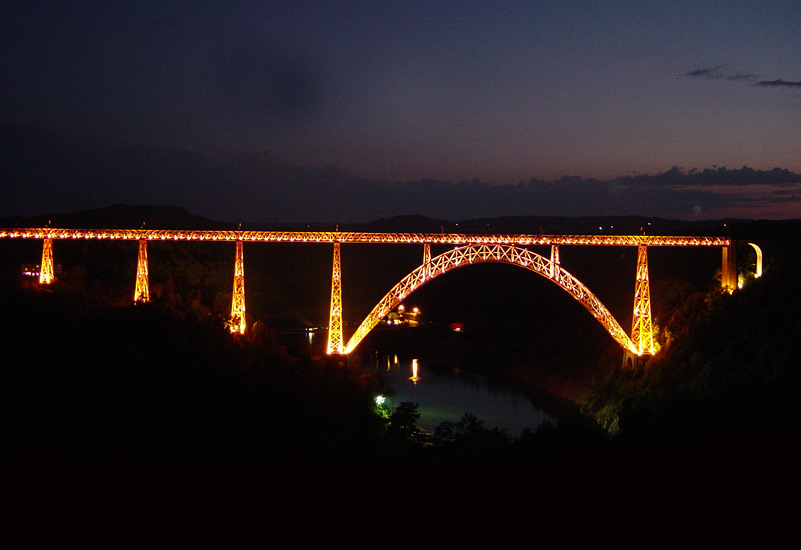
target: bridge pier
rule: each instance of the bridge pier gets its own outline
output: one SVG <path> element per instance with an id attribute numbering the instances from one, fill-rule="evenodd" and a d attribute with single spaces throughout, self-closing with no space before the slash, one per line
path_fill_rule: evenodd
<path id="1" fill-rule="evenodd" d="M 332 274 L 331 297 L 329 320 L 329 331 L 327 349 L 327 354 L 343 354 L 342 313 L 341 282 L 341 274 L 340 243 L 335 241 L 334 246 Z"/>
<path id="2" fill-rule="evenodd" d="M 722 247 L 722 261 L 721 286 L 723 290 L 731 294 L 738 286 L 738 278 L 736 260 L 736 245 L 735 241 L 731 241 L 731 245 Z"/>
<path id="3" fill-rule="evenodd" d="M 645 354 L 654 355 L 654 344 L 651 311 L 650 293 L 647 256 L 647 247 L 641 244 L 638 248 L 638 255 L 634 304 L 632 328 L 632 340 L 639 355 Z"/>
<path id="4" fill-rule="evenodd" d="M 230 324 L 230 329 L 231 333 L 235 333 L 244 334 L 246 329 L 245 300 L 244 273 L 243 250 L 243 242 L 240 240 L 236 240 L 236 250 L 233 289 Z"/>
<path id="5" fill-rule="evenodd" d="M 54 278 L 54 269 L 52 245 L 52 239 L 46 237 L 43 242 L 43 250 L 40 266 L 39 284 L 49 284 L 53 282 Z"/>
<path id="6" fill-rule="evenodd" d="M 147 260 L 147 239 L 139 239 L 136 279 L 134 297 L 134 303 L 143 303 L 150 301 L 149 292 L 148 263 Z"/>

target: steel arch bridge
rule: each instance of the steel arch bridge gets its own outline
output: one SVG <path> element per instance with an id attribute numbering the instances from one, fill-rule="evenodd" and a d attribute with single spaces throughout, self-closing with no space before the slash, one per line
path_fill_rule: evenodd
<path id="1" fill-rule="evenodd" d="M 517 265 L 535 272 L 559 285 L 585 307 L 629 355 L 651 355 L 655 353 L 648 271 L 647 248 L 669 246 L 718 247 L 722 249 L 721 287 L 731 294 L 738 286 L 735 240 L 717 236 L 599 235 L 404 233 L 257 231 L 195 230 L 109 229 L 87 229 L 53 228 L 0 228 L 0 239 L 41 239 L 43 243 L 42 259 L 38 269 L 39 283 L 46 286 L 54 281 L 53 239 L 140 241 L 133 303 L 149 302 L 147 241 L 227 241 L 236 243 L 231 315 L 229 326 L 231 332 L 242 334 L 246 329 L 243 242 L 304 243 L 328 243 L 334 246 L 327 353 L 339 355 L 350 353 L 380 320 L 412 292 L 430 280 L 453 269 L 476 263 L 493 262 Z M 365 319 L 345 346 L 343 335 L 342 306 L 342 281 L 340 246 L 344 243 L 394 244 L 423 244 L 423 263 L 390 290 Z M 560 246 L 636 246 L 638 250 L 632 328 L 630 338 L 608 310 L 586 286 L 560 266 L 559 253 Z M 446 245 L 458 247 L 431 259 L 431 245 Z M 551 246 L 550 260 L 529 250 L 527 246 Z M 750 243 L 757 252 L 757 277 L 761 274 L 762 255 L 757 245 Z"/>
<path id="2" fill-rule="evenodd" d="M 351 353 L 375 326 L 410 294 L 433 279 L 455 269 L 479 263 L 503 263 L 519 266 L 534 272 L 555 283 L 567 292 L 587 309 L 621 347 L 635 354 L 640 353 L 636 345 L 600 300 L 579 280 L 560 266 L 558 262 L 558 253 L 550 260 L 527 249 L 512 245 L 496 244 L 487 244 L 471 245 L 459 247 L 429 259 L 427 253 L 424 263 L 407 275 L 390 290 L 376 305 L 353 334 L 344 349 L 344 353 Z"/>

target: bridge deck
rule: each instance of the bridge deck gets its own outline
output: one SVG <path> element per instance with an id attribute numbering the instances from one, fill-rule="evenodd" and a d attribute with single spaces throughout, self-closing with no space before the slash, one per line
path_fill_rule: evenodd
<path id="1" fill-rule="evenodd" d="M 473 244 L 540 245 L 639 246 L 730 246 L 730 239 L 717 236 L 665 236 L 643 235 L 570 235 L 414 233 L 259 231 L 122 229 L 13 228 L 1 228 L 0 238 L 67 239 L 83 239 L 175 241 L 234 241 L 288 243 L 292 242 L 309 243 L 363 243 L 392 244 L 405 243 L 462 245 Z"/>

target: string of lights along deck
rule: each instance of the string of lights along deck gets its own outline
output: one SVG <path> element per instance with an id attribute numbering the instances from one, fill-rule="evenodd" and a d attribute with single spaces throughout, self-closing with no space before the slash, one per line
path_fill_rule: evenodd
<path id="1" fill-rule="evenodd" d="M 426 244 L 466 245 L 471 244 L 503 244 L 523 246 L 550 245 L 633 246 L 727 246 L 731 243 L 728 238 L 712 236 L 603 235 L 493 234 L 425 233 L 405 233 L 282 231 L 193 230 L 145 229 L 80 229 L 58 228 L 21 228 L 17 229 L 0 229 L 0 238 L 67 239 L 147 240 L 182 241 L 232 241 L 288 243 L 325 243 Z"/>

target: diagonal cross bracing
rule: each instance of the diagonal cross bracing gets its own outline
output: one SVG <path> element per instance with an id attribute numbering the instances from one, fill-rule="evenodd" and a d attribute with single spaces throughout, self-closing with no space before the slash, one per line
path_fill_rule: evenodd
<path id="1" fill-rule="evenodd" d="M 231 312 L 229 326 L 231 332 L 234 333 L 244 334 L 247 326 L 246 319 L 245 294 L 244 271 L 243 246 L 242 241 L 236 241 L 236 249 Z"/>
<path id="2" fill-rule="evenodd" d="M 150 301 L 148 268 L 147 251 L 147 240 L 140 240 L 138 247 L 137 269 L 134 296 L 134 303 L 142 303 Z"/>
<path id="3" fill-rule="evenodd" d="M 40 284 L 49 284 L 53 282 L 54 278 L 54 266 L 53 259 L 52 240 L 46 237 L 43 242 L 43 248 L 42 259 L 40 265 L 40 273 L 39 280 Z"/>
<path id="4" fill-rule="evenodd" d="M 327 354 L 343 354 L 342 311 L 341 284 L 341 273 L 340 244 L 335 242 L 333 255 L 332 274 L 331 299 L 329 317 L 329 333 L 327 347 Z"/>
<path id="5" fill-rule="evenodd" d="M 647 257 L 647 247 L 641 245 L 638 249 L 638 256 L 632 328 L 632 340 L 636 348 L 638 355 L 645 354 L 654 355 L 654 344 L 651 311 L 650 290 Z"/>

